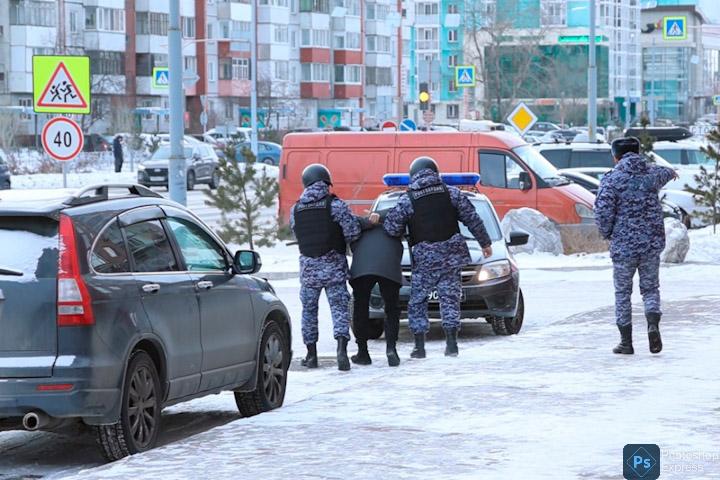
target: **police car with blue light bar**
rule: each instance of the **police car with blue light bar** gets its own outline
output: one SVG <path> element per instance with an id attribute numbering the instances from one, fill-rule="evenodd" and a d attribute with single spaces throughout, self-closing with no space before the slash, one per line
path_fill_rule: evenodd
<path id="1" fill-rule="evenodd" d="M 462 268 L 462 285 L 461 314 L 463 319 L 483 318 L 492 325 L 494 332 L 499 335 L 517 334 L 521 329 L 524 317 L 524 300 L 520 286 L 519 269 L 508 247 L 524 245 L 530 236 L 524 232 L 511 232 L 508 239 L 503 236 L 497 214 L 490 200 L 484 195 L 477 192 L 474 187 L 480 180 L 480 175 L 473 173 L 448 173 L 440 175 L 445 183 L 463 189 L 463 194 L 467 196 L 482 219 L 492 241 L 493 255 L 487 259 L 483 258 L 482 249 L 470 232 L 463 224 L 459 222 L 460 232 L 465 238 L 472 258 L 472 263 Z M 384 184 L 391 188 L 376 199 L 372 208 L 372 212 L 385 212 L 395 206 L 410 182 L 408 174 L 388 174 L 383 177 Z M 384 326 L 384 302 L 376 285 L 370 300 L 371 338 L 378 338 L 382 335 Z M 412 261 L 406 242 L 402 264 L 403 282 L 400 293 L 400 307 L 406 313 L 412 278 Z M 435 290 L 429 296 L 429 318 L 440 318 L 438 295 Z"/>

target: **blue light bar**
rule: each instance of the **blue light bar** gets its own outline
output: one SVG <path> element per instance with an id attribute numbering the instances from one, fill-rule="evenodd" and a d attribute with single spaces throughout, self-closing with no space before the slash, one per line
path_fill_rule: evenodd
<path id="1" fill-rule="evenodd" d="M 480 182 L 480 175 L 476 173 L 448 173 L 439 175 L 445 184 L 455 186 L 474 186 Z M 389 187 L 403 187 L 408 186 L 410 182 L 410 178 L 408 174 L 387 174 L 383 176 L 383 183 Z"/>

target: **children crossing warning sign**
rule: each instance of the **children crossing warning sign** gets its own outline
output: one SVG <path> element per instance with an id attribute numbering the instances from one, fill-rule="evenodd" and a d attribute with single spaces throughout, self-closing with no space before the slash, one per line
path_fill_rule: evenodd
<path id="1" fill-rule="evenodd" d="M 67 113 L 86 114 L 90 112 L 90 78 L 89 57 L 79 56 L 33 56 L 33 65 L 34 109 L 35 113 Z"/>

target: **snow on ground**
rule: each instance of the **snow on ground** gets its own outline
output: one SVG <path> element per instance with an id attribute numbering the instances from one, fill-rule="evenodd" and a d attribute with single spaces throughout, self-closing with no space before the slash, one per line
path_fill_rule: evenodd
<path id="1" fill-rule="evenodd" d="M 720 264 L 720 226 L 717 227 L 717 233 L 713 233 L 713 227 L 709 226 L 700 229 L 690 230 L 689 234 L 690 238 L 690 249 L 686 258 L 686 262 L 695 262 Z"/>
<path id="2" fill-rule="evenodd" d="M 471 337 L 463 331 L 460 358 L 450 359 L 442 357 L 442 344 L 436 331 L 426 360 L 407 360 L 410 344 L 406 334 L 401 349 L 404 364 L 391 370 L 377 354 L 373 366 L 340 373 L 330 364 L 316 371 L 291 371 L 289 387 L 292 396 L 282 409 L 249 419 L 242 419 L 158 449 L 105 466 L 86 470 L 68 478 L 88 479 L 141 478 L 197 478 L 211 474 L 214 478 L 339 479 L 415 478 L 490 479 L 515 478 L 620 478 L 623 447 L 626 443 L 657 443 L 662 449 L 663 478 L 720 478 L 720 453 L 717 446 L 720 427 L 717 417 L 718 394 L 715 370 L 708 366 L 720 363 L 720 351 L 698 341 L 697 326 L 701 322 L 705 339 L 720 336 L 720 296 L 665 304 L 668 320 L 663 326 L 666 350 L 658 356 L 649 355 L 642 322 L 637 321 L 636 355 L 619 357 L 609 353 L 618 336 L 612 325 L 612 308 L 603 308 L 513 337 L 491 337 L 476 329 Z"/>
<path id="3" fill-rule="evenodd" d="M 89 173 L 67 173 L 67 188 L 77 188 L 104 183 L 137 183 L 137 176 L 135 172 L 126 171 L 119 173 L 104 171 Z M 52 173 L 49 174 L 16 175 L 12 177 L 12 183 L 13 189 L 42 189 L 63 188 L 63 175 Z"/>

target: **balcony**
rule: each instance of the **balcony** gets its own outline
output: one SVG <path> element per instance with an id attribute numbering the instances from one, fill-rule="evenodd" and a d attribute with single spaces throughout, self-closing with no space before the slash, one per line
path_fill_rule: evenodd
<path id="1" fill-rule="evenodd" d="M 439 39 L 434 39 L 432 40 L 416 40 L 416 50 L 419 51 L 424 51 L 422 50 L 428 51 L 439 50 Z"/>
<path id="2" fill-rule="evenodd" d="M 421 25 L 425 25 L 440 26 L 440 16 L 437 14 L 423 15 L 416 15 L 415 20 L 415 25 L 417 26 Z"/>
<path id="3" fill-rule="evenodd" d="M 218 80 L 218 96 L 227 96 L 246 97 L 250 96 L 251 85 L 249 80 Z"/>

